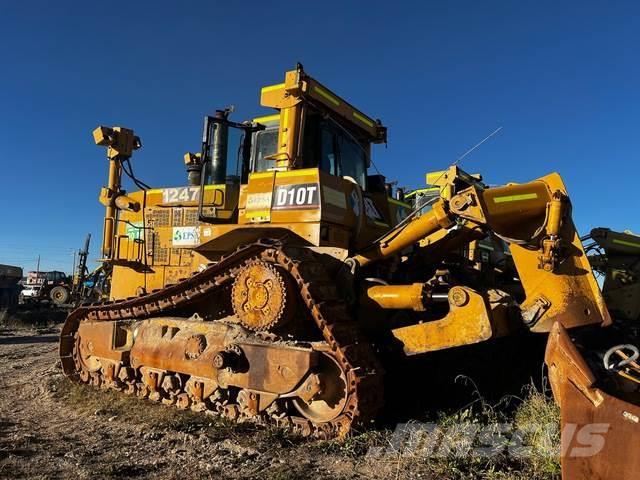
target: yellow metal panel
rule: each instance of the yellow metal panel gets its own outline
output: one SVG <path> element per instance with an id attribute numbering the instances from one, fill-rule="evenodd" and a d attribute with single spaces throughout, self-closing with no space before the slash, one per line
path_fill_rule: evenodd
<path id="1" fill-rule="evenodd" d="M 313 91 L 317 93 L 324 98 L 334 105 L 338 107 L 341 103 L 338 99 L 326 90 L 318 85 L 314 85 L 313 87 Z"/>
<path id="2" fill-rule="evenodd" d="M 246 217 L 249 219 L 255 219 L 253 220 L 268 218 L 270 215 L 270 209 L 265 209 L 263 210 L 250 210 L 247 214 L 246 212 Z"/>
<path id="3" fill-rule="evenodd" d="M 280 113 L 266 116 L 257 117 L 252 120 L 255 123 L 265 123 L 278 122 L 280 119 Z"/>
<path id="4" fill-rule="evenodd" d="M 273 171 L 269 171 L 267 172 L 251 173 L 249 177 L 250 180 L 253 180 L 263 178 L 268 178 L 272 177 L 274 172 Z"/>
<path id="5" fill-rule="evenodd" d="M 270 213 L 271 201 L 275 178 L 276 171 L 271 171 L 250 175 L 246 191 L 245 220 L 252 222 L 267 222 L 271 220 Z"/>
<path id="6" fill-rule="evenodd" d="M 515 202 L 520 201 L 537 199 L 538 197 L 537 193 L 533 192 L 529 193 L 515 195 L 499 196 L 493 198 L 494 203 L 500 203 Z"/>
<path id="7" fill-rule="evenodd" d="M 289 171 L 283 171 L 277 172 L 277 179 L 283 178 L 296 177 L 309 176 L 313 176 L 317 179 L 319 169 L 315 168 L 309 168 L 305 169 L 300 169 Z"/>
<path id="8" fill-rule="evenodd" d="M 261 89 L 261 93 L 266 93 L 271 92 L 277 90 L 283 89 L 285 85 L 285 83 L 282 83 L 278 84 L 264 87 Z"/>
<path id="9" fill-rule="evenodd" d="M 314 169 L 308 169 L 285 171 L 277 171 L 276 174 L 275 185 L 286 185 L 308 183 L 319 183 L 319 176 L 318 169 L 312 168 Z"/>
<path id="10" fill-rule="evenodd" d="M 245 224 L 240 226 L 232 224 L 211 225 L 208 234 L 204 236 L 202 244 L 197 248 L 197 252 L 206 255 L 212 252 L 228 253 L 231 250 L 235 249 L 237 245 L 251 243 L 263 238 L 267 238 L 272 235 L 281 236 L 283 232 L 290 231 L 311 245 L 319 245 L 319 238 L 320 224 L 316 222 L 302 223 L 304 222 L 291 222 L 286 224 L 276 225 L 273 223 L 257 223 Z"/>
<path id="11" fill-rule="evenodd" d="M 430 172 L 426 174 L 426 184 L 431 185 L 435 185 L 437 181 L 441 179 L 447 172 L 448 171 L 438 171 L 434 172 Z"/>
<path id="12" fill-rule="evenodd" d="M 313 193 L 314 197 L 317 201 L 312 204 L 301 206 L 284 206 L 278 205 L 278 199 L 274 196 L 271 215 L 271 219 L 272 223 L 311 222 L 315 222 L 320 221 L 320 215 L 321 211 L 320 204 L 321 199 L 319 177 L 319 169 L 315 168 L 296 170 L 286 171 L 279 171 L 275 173 L 274 191 L 274 195 L 283 187 L 297 185 L 303 185 L 307 184 L 308 188 L 316 187 Z"/>
<path id="13" fill-rule="evenodd" d="M 478 343 L 492 337 L 493 329 L 485 302 L 481 295 L 468 288 L 455 287 L 449 292 L 450 313 L 443 319 L 408 326 L 391 330 L 393 336 L 402 342 L 405 354 L 412 355 Z"/>
<path id="14" fill-rule="evenodd" d="M 356 217 L 354 211 L 350 205 L 350 195 L 354 188 L 354 184 L 351 182 L 342 178 L 319 171 L 318 179 L 321 185 L 322 192 L 321 207 L 322 220 L 344 226 L 350 229 L 355 225 Z M 359 235 L 358 239 L 366 237 L 366 235 Z"/>

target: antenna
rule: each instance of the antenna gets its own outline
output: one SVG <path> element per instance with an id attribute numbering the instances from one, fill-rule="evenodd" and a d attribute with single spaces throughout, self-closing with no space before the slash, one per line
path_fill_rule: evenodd
<path id="1" fill-rule="evenodd" d="M 503 129 L 503 128 L 504 127 L 500 126 L 491 133 L 484 138 L 479 142 L 465 152 L 459 157 L 457 158 L 453 164 L 454 165 L 455 165 L 472 152 L 484 143 Z"/>
<path id="2" fill-rule="evenodd" d="M 472 147 L 466 151 L 453 162 L 451 166 L 457 165 L 460 161 L 471 153 L 496 134 L 504 128 L 500 126 Z M 437 181 L 446 173 L 445 169 L 441 174 L 436 180 Z M 438 197 L 434 197 L 434 200 Z M 429 204 L 428 202 L 425 206 Z"/>

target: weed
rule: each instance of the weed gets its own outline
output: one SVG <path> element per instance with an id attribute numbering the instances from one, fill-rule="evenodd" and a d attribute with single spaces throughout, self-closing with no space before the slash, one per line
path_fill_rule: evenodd
<path id="1" fill-rule="evenodd" d="M 388 429 L 371 429 L 360 432 L 353 432 L 341 439 L 321 441 L 309 441 L 276 427 L 260 427 L 250 423 L 236 424 L 221 418 L 176 409 L 146 401 L 120 393 L 76 384 L 57 375 L 49 380 L 49 394 L 86 415 L 100 415 L 107 418 L 116 417 L 117 422 L 135 422 L 151 429 L 166 429 L 187 434 L 204 434 L 212 441 L 230 441 L 236 444 L 249 444 L 262 455 L 276 450 L 289 457 L 296 457 L 298 452 L 317 457 L 320 465 L 325 461 L 364 465 L 379 474 L 388 472 L 392 478 L 418 478 L 505 480 L 533 479 L 538 480 L 554 480 L 560 477 L 559 455 L 559 410 L 549 397 L 529 385 L 515 408 L 505 409 L 506 400 L 492 406 L 480 397 L 462 410 L 438 417 L 435 426 L 439 434 L 439 451 L 395 451 L 394 436 L 398 433 Z M 274 465 L 260 471 L 264 477 L 277 479 L 304 478 L 308 466 L 300 465 Z M 514 430 L 523 432 L 522 443 L 528 447 L 527 455 L 513 455 L 507 448 Z M 369 455 L 374 450 L 385 453 L 379 455 Z M 470 429 L 483 435 L 469 435 Z M 504 425 L 511 425 L 510 431 L 505 431 Z"/>

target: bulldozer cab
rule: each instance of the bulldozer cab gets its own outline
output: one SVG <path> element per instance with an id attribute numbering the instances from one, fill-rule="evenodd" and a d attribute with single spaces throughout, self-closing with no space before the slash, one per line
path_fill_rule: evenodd
<path id="1" fill-rule="evenodd" d="M 306 112 L 306 119 L 303 131 L 301 148 L 302 152 L 296 165 L 290 168 L 318 168 L 327 173 L 335 176 L 352 178 L 363 190 L 367 190 L 367 168 L 370 164 L 370 144 L 365 140 L 359 140 L 347 129 L 328 116 L 324 118 L 321 112 L 309 106 Z M 279 115 L 267 117 L 269 125 L 262 131 L 257 132 L 254 136 L 255 145 L 251 167 L 251 172 L 264 172 L 275 168 L 274 163 L 278 155 L 278 138 L 280 130 Z M 258 122 L 266 120 L 259 118 Z"/>
<path id="2" fill-rule="evenodd" d="M 367 169 L 370 165 L 370 144 L 386 142 L 386 128 L 377 121 L 372 120 L 305 74 L 300 65 L 295 71 L 287 72 L 287 79 L 295 76 L 295 89 L 286 83 L 264 87 L 261 92 L 261 105 L 277 109 L 280 113 L 256 118 L 251 122 L 236 123 L 228 119 L 232 109 L 218 110 L 215 115 L 205 117 L 201 158 L 205 172 L 203 184 L 220 184 L 238 177 L 242 183 L 247 183 L 249 173 L 257 173 L 274 170 L 283 171 L 307 168 L 318 168 L 331 175 L 352 178 L 363 190 L 367 190 Z M 315 98 L 313 92 L 321 92 L 320 101 Z"/>
<path id="3" fill-rule="evenodd" d="M 215 117 L 205 117 L 201 157 L 202 169 L 198 219 L 214 226 L 204 230 L 203 243 L 197 250 L 204 252 L 226 251 L 235 245 L 263 237 L 284 234 L 293 235 L 295 242 L 314 247 L 329 247 L 342 249 L 345 256 L 351 251 L 369 242 L 402 220 L 409 213 L 409 205 L 391 198 L 391 188 L 383 175 L 369 175 L 371 144 L 386 142 L 386 128 L 370 118 L 307 75 L 300 66 L 286 74 L 284 83 L 265 87 L 261 91 L 261 105 L 278 110 L 276 114 L 256 118 L 251 122 L 237 123 L 229 120 L 229 110 L 216 112 Z M 220 215 L 218 209 L 223 205 L 236 205 L 232 215 Z"/>

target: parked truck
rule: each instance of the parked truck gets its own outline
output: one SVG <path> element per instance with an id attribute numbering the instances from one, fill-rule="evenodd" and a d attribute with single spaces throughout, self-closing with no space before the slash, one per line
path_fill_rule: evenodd
<path id="1" fill-rule="evenodd" d="M 72 285 L 72 279 L 63 272 L 59 271 L 49 271 L 47 272 L 35 271 L 28 272 L 26 281 L 20 295 L 22 304 L 46 302 L 52 303 L 56 305 L 64 305 L 69 302 Z"/>

